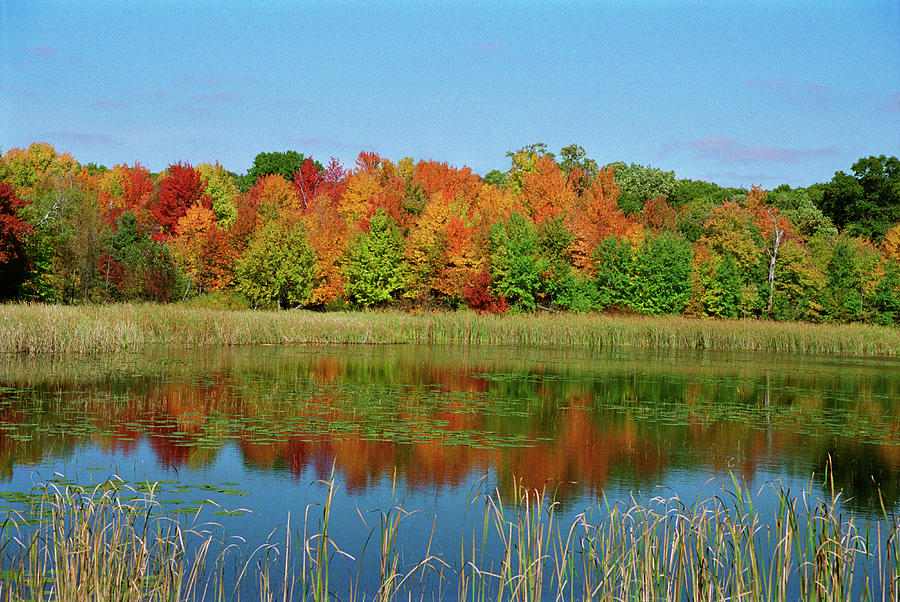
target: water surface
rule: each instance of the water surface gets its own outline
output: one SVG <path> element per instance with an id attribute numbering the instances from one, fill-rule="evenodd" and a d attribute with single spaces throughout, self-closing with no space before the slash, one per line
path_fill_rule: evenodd
<path id="1" fill-rule="evenodd" d="M 155 348 L 142 353 L 75 357 L 0 356 L 0 474 L 6 510 L 17 508 L 34 486 L 101 483 L 113 476 L 132 485 L 162 481 L 155 495 L 187 520 L 214 520 L 253 548 L 293 517 L 294 525 L 311 504 L 320 503 L 325 489 L 315 481 L 333 476 L 338 484 L 332 536 L 349 549 L 360 549 L 379 513 L 397 504 L 418 512 L 406 520 L 403 545 L 411 559 L 431 549 L 452 559 L 471 520 L 478 491 L 509 495 L 517 485 L 550 491 L 571 515 L 602 501 L 677 495 L 689 501 L 720 493 L 732 473 L 754 491 L 774 482 L 795 492 L 822 491 L 824 474 L 845 497 L 848 509 L 864 517 L 880 516 L 882 501 L 890 511 L 900 505 L 900 364 L 898 360 L 680 351 L 536 349 L 439 346 L 258 347 L 183 350 Z"/>

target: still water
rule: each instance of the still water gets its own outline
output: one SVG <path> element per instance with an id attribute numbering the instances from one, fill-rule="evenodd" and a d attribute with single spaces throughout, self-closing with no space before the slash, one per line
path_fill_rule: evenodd
<path id="1" fill-rule="evenodd" d="M 406 558 L 422 558 L 427 552 L 452 559 L 471 526 L 480 492 L 510 496 L 517 486 L 549 491 L 570 515 L 618 499 L 641 501 L 676 495 L 688 502 L 720 494 L 734 476 L 755 492 L 775 483 L 796 492 L 821 492 L 825 473 L 843 495 L 847 510 L 866 519 L 900 507 L 900 363 L 893 359 L 616 349 L 603 351 L 436 346 L 258 347 L 208 349 L 152 349 L 142 353 L 80 357 L 0 356 L 0 511 L 16 510 L 34 487 L 98 484 L 113 478 L 136 487 L 157 481 L 156 498 L 184 521 L 214 521 L 250 549 L 279 536 L 291 514 L 294 526 L 323 500 L 325 488 L 317 481 L 333 477 L 337 487 L 330 536 L 358 559 L 381 512 L 397 505 L 415 513 L 404 519 L 401 544 Z M 769 513 L 763 493 L 760 514 Z"/>

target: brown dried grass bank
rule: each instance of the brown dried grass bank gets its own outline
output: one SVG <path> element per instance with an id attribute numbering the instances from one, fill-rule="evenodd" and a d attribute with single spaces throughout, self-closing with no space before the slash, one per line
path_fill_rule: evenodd
<path id="1" fill-rule="evenodd" d="M 231 311 L 158 304 L 125 304 L 86 306 L 68 306 L 33 304 L 0 304 L 0 353 L 88 353 L 130 351 L 157 344 L 190 346 L 274 344 L 363 344 L 460 343 L 490 345 L 530 345 L 598 348 L 609 346 L 858 355 L 863 356 L 896 356 L 900 351 L 900 328 L 858 324 L 840 325 L 752 320 L 724 320 L 594 314 L 482 315 L 467 311 L 431 313 L 411 313 L 395 311 L 314 312 L 308 311 Z"/>

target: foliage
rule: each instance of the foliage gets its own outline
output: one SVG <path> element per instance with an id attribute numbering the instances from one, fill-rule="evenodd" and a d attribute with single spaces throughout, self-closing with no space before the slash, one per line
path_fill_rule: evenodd
<path id="1" fill-rule="evenodd" d="M 260 179 L 272 175 L 277 175 L 288 181 L 294 181 L 296 173 L 300 172 L 305 159 L 304 155 L 292 150 L 281 152 L 260 152 L 254 158 L 253 163 L 247 174 L 238 179 L 238 185 L 244 193 L 257 184 Z M 320 171 L 325 171 L 321 164 L 315 161 L 315 167 Z"/>
<path id="2" fill-rule="evenodd" d="M 238 199 L 241 193 L 236 182 L 235 176 L 217 163 L 211 165 L 207 163 L 198 165 L 196 169 L 200 174 L 205 185 L 204 192 L 212 199 L 211 208 L 215 215 L 217 222 L 222 228 L 227 230 L 237 217 L 237 211 Z"/>
<path id="3" fill-rule="evenodd" d="M 631 215 L 640 212 L 647 201 L 658 198 L 667 198 L 674 192 L 676 185 L 675 177 L 673 171 L 666 172 L 656 168 L 634 164 L 627 165 L 623 162 L 616 162 L 605 166 L 615 172 L 616 181 L 621 191 L 618 200 L 618 205 L 626 214 Z"/>
<path id="4" fill-rule="evenodd" d="M 217 290 L 227 287 L 231 283 L 232 277 L 233 251 L 224 232 L 218 226 L 214 212 L 210 208 L 197 204 L 190 207 L 182 218 L 177 223 L 173 237 L 169 242 L 172 250 L 183 272 L 188 275 L 198 292 Z"/>
<path id="5" fill-rule="evenodd" d="M 537 224 L 562 216 L 569 215 L 573 210 L 576 200 L 575 192 L 569 187 L 564 173 L 550 157 L 545 155 L 537 158 L 533 165 L 533 170 L 522 174 L 520 178 L 520 192 L 522 200 L 529 213 L 530 218 Z"/>
<path id="6" fill-rule="evenodd" d="M 536 309 L 544 284 L 544 274 L 550 267 L 549 261 L 540 254 L 540 240 L 534 225 L 515 212 L 504 222 L 498 222 L 490 230 L 490 267 L 495 291 L 511 303 L 516 311 L 532 311 Z"/>
<path id="7" fill-rule="evenodd" d="M 596 266 L 594 272 L 594 284 L 597 292 L 595 302 L 598 309 L 605 309 L 609 307 L 627 308 L 635 295 L 635 285 L 634 278 L 637 267 L 637 261 L 632 244 L 629 240 L 611 236 L 603 241 L 598 247 L 594 255 Z"/>
<path id="8" fill-rule="evenodd" d="M 492 280 L 490 274 L 486 271 L 481 271 L 473 279 L 470 284 L 463 288 L 461 295 L 467 306 L 479 313 L 503 313 L 509 309 L 509 305 L 503 295 L 495 296 L 491 290 Z"/>
<path id="9" fill-rule="evenodd" d="M 571 230 L 574 236 L 570 250 L 574 266 L 589 275 L 595 269 L 594 253 L 602 241 L 610 237 L 628 238 L 632 240 L 640 240 L 643 235 L 640 223 L 624 214 L 617 206 L 616 201 L 620 191 L 611 170 L 605 169 L 592 181 L 590 186 L 579 199 L 571 219 Z"/>
<path id="10" fill-rule="evenodd" d="M 511 166 L 508 172 L 505 185 L 517 192 L 521 190 L 522 183 L 522 179 L 525 174 L 532 173 L 538 170 L 538 159 L 545 158 L 550 161 L 554 160 L 555 156 L 549 152 L 546 144 L 538 142 L 528 145 L 517 150 L 507 152 L 506 155 L 511 161 Z"/>
<path id="11" fill-rule="evenodd" d="M 121 215 L 117 220 L 114 234 L 105 253 L 98 258 L 97 267 L 104 276 L 104 294 L 110 298 L 120 300 L 134 300 L 167 301 L 172 300 L 180 288 L 183 277 L 176 265 L 175 260 L 169 248 L 165 243 L 153 240 L 148 232 L 138 221 L 134 213 L 130 211 Z"/>
<path id="12" fill-rule="evenodd" d="M 690 243 L 682 236 L 670 233 L 664 233 L 645 240 L 638 255 L 636 270 L 634 277 L 634 295 L 629 304 L 631 308 L 642 313 L 655 315 L 680 313 L 686 304 L 690 293 L 690 280 L 693 252 Z"/>
<path id="13" fill-rule="evenodd" d="M 396 163 L 373 152 L 361 152 L 350 171 L 333 157 L 326 167 L 296 152 L 259 153 L 246 177 L 238 178 L 217 164 L 174 164 L 157 177 L 142 165 L 80 166 L 71 156 L 43 143 L 9 151 L 0 160 L 0 179 L 19 201 L 0 210 L 0 294 L 9 298 L 71 303 L 112 300 L 181 299 L 215 290 L 237 292 L 239 272 L 245 287 L 255 286 L 253 305 L 369 306 L 402 299 L 405 306 L 453 308 L 465 303 L 481 311 L 556 309 L 582 312 L 616 308 L 641 313 L 731 317 L 764 316 L 782 320 L 895 323 L 896 262 L 900 261 L 899 162 L 895 157 L 866 156 L 828 182 L 797 189 L 782 185 L 768 194 L 757 186 L 745 191 L 700 181 L 674 180 L 674 173 L 647 166 L 618 163 L 601 170 L 577 143 L 561 149 L 558 159 L 539 142 L 508 153 L 511 169 L 478 177 L 468 168 L 405 157 Z M 294 254 L 283 292 L 265 293 L 262 278 L 277 273 L 277 261 L 263 264 L 264 241 L 289 239 L 301 227 L 303 244 L 284 243 Z"/>
<path id="14" fill-rule="evenodd" d="M 197 203 L 211 205 L 212 200 L 205 193 L 206 185 L 199 172 L 187 164 L 178 163 L 169 167 L 161 177 L 159 184 L 159 191 L 157 200 L 151 211 L 153 217 L 159 229 L 157 237 L 163 240 L 173 234 L 179 221 L 187 212 L 188 208 Z"/>
<path id="15" fill-rule="evenodd" d="M 345 268 L 346 290 L 348 297 L 359 306 L 368 307 L 390 301 L 402 290 L 408 277 L 408 269 L 404 255 L 404 243 L 396 221 L 383 210 L 378 210 L 369 222 L 369 231 L 360 235 L 350 250 Z"/>
<path id="16" fill-rule="evenodd" d="M 508 180 L 507 174 L 496 169 L 487 172 L 484 176 L 483 179 L 486 184 L 500 188 L 506 187 Z"/>
<path id="17" fill-rule="evenodd" d="M 856 250 L 849 242 L 840 238 L 834 247 L 829 261 L 826 281 L 827 291 L 825 303 L 826 312 L 833 321 L 844 322 L 856 321 L 862 317 L 862 298 L 861 283 L 855 270 Z"/>
<path id="18" fill-rule="evenodd" d="M 594 159 L 587 157 L 585 149 L 579 145 L 574 144 L 561 148 L 559 166 L 568 177 L 573 171 L 580 170 L 583 176 L 589 178 L 595 177 L 599 174 L 600 169 L 597 163 Z"/>
<path id="19" fill-rule="evenodd" d="M 246 252 L 238 261 L 235 268 L 236 290 L 245 296 L 257 307 L 285 307 L 305 305 L 310 299 L 315 282 L 315 255 L 307 243 L 307 234 L 304 226 L 298 222 L 286 221 L 271 221 L 262 226 L 251 238 Z"/>
<path id="20" fill-rule="evenodd" d="M 900 158 L 882 155 L 878 157 L 872 156 L 859 159 L 852 167 L 853 175 L 849 175 L 841 171 L 837 172 L 824 190 L 821 207 L 822 211 L 831 218 L 836 226 L 858 236 L 868 237 L 875 241 L 880 241 L 891 226 L 900 220 Z"/>
<path id="21" fill-rule="evenodd" d="M 900 262 L 890 259 L 884 269 L 884 274 L 875 288 L 873 298 L 874 322 L 881 325 L 900 324 Z"/>
<path id="22" fill-rule="evenodd" d="M 814 201 L 817 191 L 803 188 L 792 189 L 786 185 L 782 185 L 770 192 L 766 201 L 771 205 L 779 209 L 782 215 L 790 222 L 797 233 L 807 237 L 819 234 L 830 235 L 837 235 L 837 230 L 832 222 L 819 208 Z"/>
<path id="23" fill-rule="evenodd" d="M 26 149 L 14 148 L 7 151 L 0 162 L 0 180 L 10 185 L 18 196 L 30 200 L 69 183 L 77 176 L 81 168 L 72 156 L 67 153 L 58 153 L 54 147 L 45 143 L 33 143 Z"/>
<path id="24" fill-rule="evenodd" d="M 30 202 L 19 197 L 10 185 L 4 182 L 0 182 L 0 299 L 6 299 L 16 296 L 18 287 L 28 276 L 29 263 L 25 250 L 25 242 L 32 229 L 30 225 L 21 220 L 18 214 L 19 210 Z"/>

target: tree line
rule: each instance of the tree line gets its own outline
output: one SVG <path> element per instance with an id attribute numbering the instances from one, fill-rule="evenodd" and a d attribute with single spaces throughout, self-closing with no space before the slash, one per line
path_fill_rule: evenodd
<path id="1" fill-rule="evenodd" d="M 472 308 L 480 312 L 605 311 L 840 322 L 900 323 L 900 160 L 892 156 L 864 157 L 828 182 L 803 188 L 741 189 L 677 178 L 673 171 L 623 162 L 600 166 L 574 143 L 555 154 L 539 143 L 508 153 L 509 169 L 483 175 L 435 161 L 406 158 L 396 161 L 363 151 L 349 170 L 333 158 L 325 164 L 295 151 L 259 153 L 245 175 L 232 174 L 220 165 L 175 163 L 156 175 L 138 163 L 107 166 L 84 164 L 46 144 L 34 143 L 26 149 L 13 148 L 0 157 L 0 298 L 62 303 L 146 300 L 165 302 L 188 300 L 237 307 L 335 309 L 394 305 L 409 308 Z"/>

